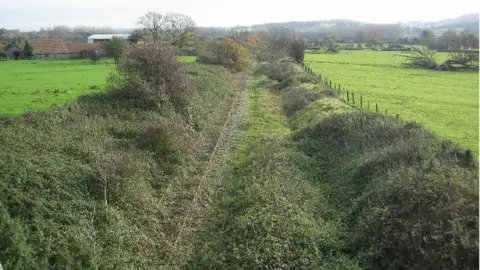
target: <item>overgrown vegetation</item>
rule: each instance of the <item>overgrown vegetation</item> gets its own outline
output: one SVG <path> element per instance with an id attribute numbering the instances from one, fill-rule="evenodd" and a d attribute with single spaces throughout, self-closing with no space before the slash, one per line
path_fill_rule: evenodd
<path id="1" fill-rule="evenodd" d="M 83 97 L 64 106 L 14 117 L 0 117 L 0 190 L 4 196 L 0 197 L 0 258 L 5 268 L 174 269 L 477 269 L 478 262 L 478 163 L 471 151 L 439 138 L 415 122 L 405 122 L 378 114 L 353 109 L 339 100 L 337 92 L 320 83 L 315 75 L 303 73 L 294 62 L 299 61 L 295 39 L 276 33 L 261 40 L 256 56 L 260 61 L 248 86 L 250 101 L 249 113 L 241 121 L 242 136 L 235 142 L 237 155 L 218 181 L 207 181 L 200 190 L 199 185 L 206 162 L 239 86 L 239 76 L 220 66 L 191 63 L 186 67 L 178 63 L 173 51 L 159 43 L 134 48 L 119 62 L 116 73 L 109 76 L 109 92 Z M 190 217 L 192 198 L 199 198 L 208 209 L 206 217 Z M 190 229 L 190 238 L 177 241 L 181 231 Z M 211 61 L 239 72 L 234 64 Z M 199 232 L 184 222 L 200 224 L 203 220 Z M 239 34 L 233 47 L 246 38 Z M 275 49 L 269 53 L 261 47 Z M 217 56 L 226 57 L 221 49 Z"/>
<path id="2" fill-rule="evenodd" d="M 221 65 L 234 71 L 239 72 L 247 70 L 251 68 L 251 63 L 248 57 L 248 52 L 247 48 L 238 42 L 230 38 L 226 38 L 221 41 L 216 40 L 208 42 L 205 46 L 201 51 L 198 57 L 198 61 L 202 63 L 208 64 L 212 64 Z"/>
<path id="3" fill-rule="evenodd" d="M 82 97 L 63 106 L 44 111 L 34 111 L 15 117 L 2 117 L 0 121 L 0 189 L 3 194 L 0 199 L 0 260 L 5 269 L 25 268 L 52 269 L 78 268 L 101 269 L 148 269 L 175 268 L 184 263 L 186 250 L 183 246 L 174 246 L 173 242 L 178 230 L 178 221 L 184 213 L 181 208 L 189 201 L 197 175 L 202 172 L 205 155 L 202 148 L 204 136 L 216 136 L 232 100 L 233 93 L 238 87 L 234 76 L 225 68 L 191 63 L 186 71 L 168 51 L 158 47 L 148 47 L 131 52 L 136 57 L 119 62 L 120 79 L 109 82 L 112 89 L 106 92 Z M 148 53 L 154 56 L 149 59 L 142 57 Z M 140 74 L 138 70 L 150 72 Z M 180 105 L 188 107 L 185 111 Z"/>
<path id="4" fill-rule="evenodd" d="M 394 119 L 377 114 L 357 111 L 332 116 L 296 134 L 294 139 L 305 153 L 316 160 L 316 180 L 325 192 L 330 195 L 329 200 L 343 216 L 344 223 L 348 229 L 346 235 L 345 252 L 358 258 L 364 268 L 396 269 L 400 268 L 415 269 L 475 269 L 478 265 L 478 206 L 477 163 L 470 150 L 466 151 L 451 143 L 440 140 L 418 124 L 397 122 Z"/>
<path id="5" fill-rule="evenodd" d="M 197 254 L 189 265 L 191 269 L 220 268 L 230 269 L 247 268 L 326 269 L 475 269 L 478 265 L 478 166 L 472 152 L 461 148 L 449 141 L 442 141 L 420 125 L 413 122 L 406 123 L 379 114 L 352 110 L 337 99 L 336 94 L 315 83 L 315 79 L 298 81 L 292 78 L 300 76 L 294 72 L 284 80 L 260 79 L 251 86 L 251 105 L 249 117 L 244 120 L 247 138 L 239 142 L 240 153 L 234 163 L 231 173 L 227 175 L 198 243 Z M 295 132 L 291 138 L 284 132 L 286 124 L 279 111 L 274 110 L 275 105 L 282 108 Z M 270 74 L 261 64 L 256 74 Z"/>

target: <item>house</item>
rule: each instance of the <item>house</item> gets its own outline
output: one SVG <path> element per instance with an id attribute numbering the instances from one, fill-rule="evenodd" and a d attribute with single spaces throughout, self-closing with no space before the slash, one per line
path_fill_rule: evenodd
<path id="1" fill-rule="evenodd" d="M 89 58 L 92 50 L 97 49 L 101 54 L 101 47 L 99 43 L 92 43 L 88 44 L 88 43 L 79 44 L 69 43 L 67 46 L 70 56 L 70 58 Z"/>
<path id="2" fill-rule="evenodd" d="M 30 39 L 28 40 L 30 44 L 34 50 L 34 54 L 33 59 L 66 59 L 70 58 L 69 50 L 68 50 L 66 42 L 63 39 L 57 38 L 53 39 Z"/>
<path id="3" fill-rule="evenodd" d="M 88 37 L 88 43 L 100 43 L 102 42 L 111 40 L 114 37 L 120 38 L 129 42 L 132 43 L 136 44 L 138 40 L 133 38 L 132 39 L 130 34 L 95 34 Z"/>

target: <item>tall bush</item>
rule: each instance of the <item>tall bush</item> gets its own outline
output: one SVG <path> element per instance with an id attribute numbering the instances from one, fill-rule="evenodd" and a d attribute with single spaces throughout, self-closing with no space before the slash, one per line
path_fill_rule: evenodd
<path id="1" fill-rule="evenodd" d="M 252 66 L 248 58 L 248 51 L 246 47 L 234 40 L 230 38 L 226 38 L 221 41 L 213 41 L 208 43 L 203 49 L 199 55 L 198 60 L 199 62 L 209 64 L 214 64 L 221 65 L 232 70 L 236 72 L 240 72 L 248 69 Z"/>
<path id="2" fill-rule="evenodd" d="M 188 110 L 189 98 L 196 90 L 195 86 L 172 50 L 163 44 L 155 43 L 131 48 L 128 57 L 124 57 L 119 63 L 118 70 L 124 81 L 123 91 L 128 97 L 140 100 L 148 107 L 158 107 L 172 105 L 176 111 L 186 117 L 188 117 Z"/>

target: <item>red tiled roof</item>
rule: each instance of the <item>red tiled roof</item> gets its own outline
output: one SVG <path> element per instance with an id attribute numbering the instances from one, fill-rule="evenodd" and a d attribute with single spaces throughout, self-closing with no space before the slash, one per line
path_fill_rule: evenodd
<path id="1" fill-rule="evenodd" d="M 89 51 L 95 48 L 96 49 L 100 50 L 100 44 L 96 43 L 84 43 L 80 44 L 67 44 L 67 48 L 70 53 L 79 53 L 85 51 Z"/>
<path id="2" fill-rule="evenodd" d="M 37 54 L 65 54 L 69 53 L 66 43 L 63 39 L 30 39 L 32 40 L 28 40 L 28 41 L 34 49 L 34 53 Z"/>

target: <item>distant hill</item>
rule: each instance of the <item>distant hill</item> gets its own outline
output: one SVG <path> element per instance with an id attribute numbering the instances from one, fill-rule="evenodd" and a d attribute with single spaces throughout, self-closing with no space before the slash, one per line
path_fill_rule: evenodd
<path id="1" fill-rule="evenodd" d="M 287 27 L 292 29 L 301 30 L 308 28 L 329 28 L 333 26 L 358 26 L 363 23 L 346 19 L 331 19 L 333 20 L 310 21 L 296 21 L 276 23 L 272 23 L 252 25 L 250 29 L 255 30 L 268 29 L 280 27 Z"/>
<path id="2" fill-rule="evenodd" d="M 427 22 L 410 22 L 404 23 L 404 26 L 435 29 L 454 29 L 469 30 L 473 30 L 478 29 L 479 25 L 479 13 L 474 13 L 470 14 L 467 14 L 456 17 L 456 18 L 437 21 Z"/>
<path id="3" fill-rule="evenodd" d="M 333 33 L 340 33 L 349 37 L 354 37 L 359 27 L 369 25 L 368 23 L 346 19 L 330 19 L 328 20 L 302 21 L 295 21 L 272 23 L 258 24 L 249 26 L 252 31 L 266 30 L 281 27 L 279 28 L 286 27 L 305 33 L 314 33 L 327 35 Z M 435 30 L 439 30 L 440 33 L 449 29 L 456 29 L 461 31 L 465 30 L 478 31 L 479 17 L 479 13 L 460 15 L 455 18 L 437 21 L 413 21 L 400 24 L 405 28 L 407 34 L 412 33 L 416 36 L 422 29 L 427 28 Z M 200 27 L 198 29 L 200 36 L 222 37 L 228 34 L 230 28 L 226 27 Z M 122 33 L 129 33 L 134 29 L 114 29 L 115 32 Z"/>

